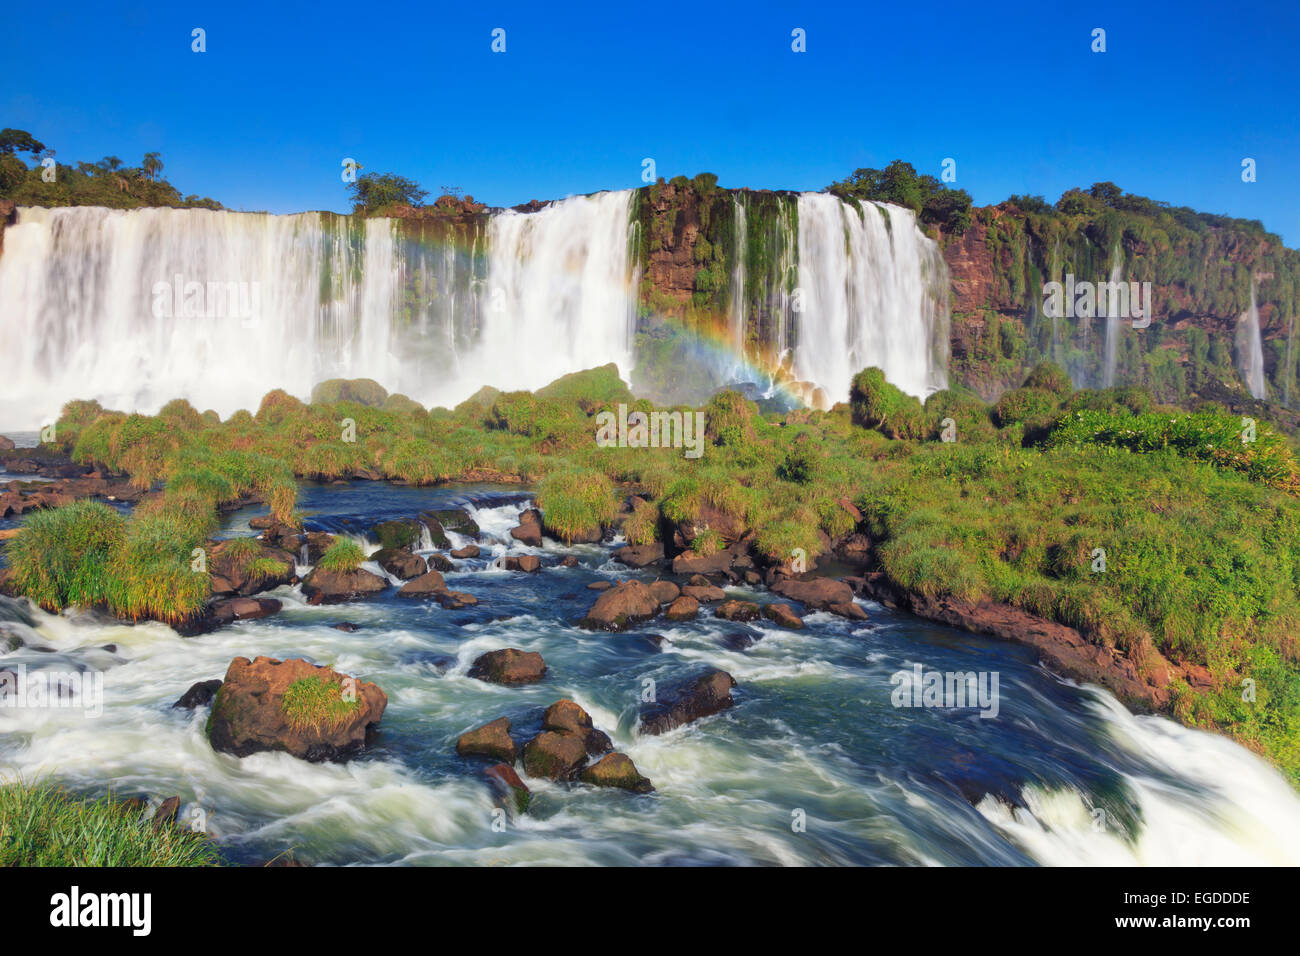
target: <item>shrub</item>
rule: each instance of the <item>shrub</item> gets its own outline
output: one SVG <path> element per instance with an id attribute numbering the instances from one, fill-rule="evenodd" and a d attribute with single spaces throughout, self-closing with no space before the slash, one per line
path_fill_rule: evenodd
<path id="1" fill-rule="evenodd" d="M 321 557 L 316 566 L 319 570 L 330 572 L 348 572 L 355 571 L 365 561 L 366 557 L 364 550 L 358 543 L 349 538 L 339 537 L 330 546 Z"/>
<path id="2" fill-rule="evenodd" d="M 8 555 L 16 589 L 46 609 L 56 611 L 70 604 L 93 606 L 106 601 L 111 558 L 125 537 L 125 521 L 116 510 L 99 502 L 83 500 L 49 510 L 37 511 L 25 519 L 22 532 L 9 542 Z"/>
<path id="3" fill-rule="evenodd" d="M 649 545 L 659 538 L 659 508 L 653 503 L 642 499 L 634 507 L 632 513 L 624 522 L 623 529 L 627 542 L 632 545 Z"/>
<path id="4" fill-rule="evenodd" d="M 1055 363 L 1044 361 L 1035 366 L 1030 372 L 1022 384 L 1023 388 L 1036 388 L 1052 393 L 1062 400 L 1069 397 L 1073 391 L 1073 383 L 1068 373 Z"/>
<path id="5" fill-rule="evenodd" d="M 590 469 L 571 469 L 552 473 L 543 480 L 537 495 L 537 503 L 543 514 L 546 527 L 567 541 L 571 541 L 580 534 L 598 530 L 612 520 L 616 511 L 615 497 L 612 484 L 605 475 Z"/>
<path id="6" fill-rule="evenodd" d="M 850 402 L 854 423 L 866 428 L 877 429 L 894 438 L 920 438 L 925 430 L 924 414 L 920 402 L 889 383 L 881 369 L 872 367 L 858 372 L 851 381 Z"/>
<path id="7" fill-rule="evenodd" d="M 993 409 L 993 418 L 999 426 L 1005 428 L 1016 424 L 1037 425 L 1051 419 L 1059 408 L 1058 398 L 1051 392 L 1037 387 L 1025 387 L 1009 390 L 1000 397 Z"/>
<path id="8" fill-rule="evenodd" d="M 389 394 L 380 384 L 372 379 L 339 379 L 324 380 L 313 388 L 310 399 L 310 405 L 321 405 L 349 401 L 376 408 L 384 406 Z"/>

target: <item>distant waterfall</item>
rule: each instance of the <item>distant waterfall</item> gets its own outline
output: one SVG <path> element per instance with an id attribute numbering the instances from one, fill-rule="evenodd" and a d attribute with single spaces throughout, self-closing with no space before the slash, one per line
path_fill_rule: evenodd
<path id="1" fill-rule="evenodd" d="M 824 388 L 831 402 L 848 400 L 851 377 L 865 366 L 882 368 L 888 380 L 904 391 L 920 398 L 947 386 L 948 330 L 947 273 L 938 245 L 923 234 L 912 211 L 892 205 L 844 201 L 832 195 L 805 193 L 798 198 L 798 290 L 802 298 L 796 311 L 797 337 L 793 367 L 796 378 Z"/>
<path id="2" fill-rule="evenodd" d="M 1264 373 L 1262 340 L 1259 316 L 1256 299 L 1256 284 L 1252 276 L 1249 310 L 1241 316 L 1237 331 L 1237 354 L 1239 371 L 1252 397 L 1258 400 L 1266 399 L 1266 386 Z"/>
<path id="3" fill-rule="evenodd" d="M 240 407 L 255 410 L 263 393 L 278 387 L 306 398 L 314 384 L 328 377 L 369 377 L 426 405 L 457 403 L 486 383 L 503 388 L 534 388 L 570 371 L 614 361 L 627 374 L 635 296 L 628 245 L 630 191 L 564 199 L 531 214 L 503 212 L 453 235 L 422 220 L 359 219 L 318 212 L 284 216 L 174 209 L 22 208 L 0 254 L 0 327 L 11 362 L 0 409 L 3 427 L 31 426 L 52 420 L 69 398 L 96 398 L 108 407 L 150 412 L 177 396 L 226 416 Z"/>
<path id="4" fill-rule="evenodd" d="M 738 193 L 733 199 L 734 231 L 736 246 L 735 260 L 731 276 L 731 300 L 728 327 L 729 345 L 737 357 L 743 355 L 746 335 L 746 310 L 745 306 L 746 284 L 747 218 L 742 194 Z"/>
<path id="5" fill-rule="evenodd" d="M 1103 382 L 1104 388 L 1114 387 L 1117 367 L 1118 341 L 1123 317 L 1119 313 L 1117 305 L 1108 298 L 1106 305 L 1106 325 Z M 1109 289 L 1116 289 L 1123 278 L 1123 260 L 1118 243 L 1113 250 L 1111 273 L 1109 279 Z"/>

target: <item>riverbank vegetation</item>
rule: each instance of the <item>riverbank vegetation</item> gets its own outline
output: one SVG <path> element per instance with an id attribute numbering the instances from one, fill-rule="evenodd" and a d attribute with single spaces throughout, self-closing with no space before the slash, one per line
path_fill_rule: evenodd
<path id="1" fill-rule="evenodd" d="M 141 801 L 123 800 L 111 795 L 93 800 L 81 800 L 49 782 L 12 782 L 0 784 L 0 867 L 18 866 L 67 867 L 216 866 L 221 862 L 214 844 L 204 836 L 168 823 L 154 822 Z"/>
<path id="2" fill-rule="evenodd" d="M 1193 411 L 1157 405 L 1142 388 L 1074 391 L 1062 370 L 1046 364 L 992 406 L 959 389 L 936 393 L 923 403 L 893 388 L 876 369 L 857 375 L 848 405 L 765 414 L 735 391 L 720 392 L 704 404 L 707 445 L 701 458 L 686 458 L 681 447 L 600 447 L 594 441 L 599 411 L 653 410 L 626 389 L 612 365 L 571 376 L 535 393 L 483 391 L 453 409 L 389 408 L 381 389 L 361 401 L 304 402 L 279 390 L 225 420 L 174 401 L 157 416 L 124 415 L 84 402 L 70 402 L 56 428 L 57 444 L 76 461 L 127 473 L 150 493 L 128 518 L 86 502 L 33 515 L 8 551 L 16 588 L 49 608 L 72 603 L 102 604 L 124 616 L 179 620 L 198 613 L 206 597 L 206 574 L 194 570 L 192 555 L 214 530 L 220 506 L 262 499 L 280 520 L 296 524 L 294 480 L 386 479 L 420 485 L 459 480 L 504 481 L 535 487 L 549 532 L 571 541 L 610 523 L 623 506 L 628 541 L 648 545 L 676 531 L 703 555 L 728 547 L 744 547 L 759 565 L 788 565 L 799 550 L 815 561 L 833 561 L 852 536 L 866 565 L 911 594 L 1008 605 L 1076 629 L 1090 642 L 1118 653 L 1146 677 L 1173 674 L 1165 708 L 1187 723 L 1226 731 L 1300 777 L 1300 473 L 1289 441 L 1264 420 L 1253 424 L 1208 405 Z M 326 556 L 350 566 L 357 554 Z"/>

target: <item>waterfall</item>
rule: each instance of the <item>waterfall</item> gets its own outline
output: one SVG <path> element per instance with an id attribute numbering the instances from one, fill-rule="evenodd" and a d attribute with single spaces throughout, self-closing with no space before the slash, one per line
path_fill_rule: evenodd
<path id="1" fill-rule="evenodd" d="M 1239 371 L 1252 397 L 1258 400 L 1266 399 L 1266 386 L 1264 374 L 1261 330 L 1256 299 L 1256 283 L 1252 275 L 1249 309 L 1240 318 L 1237 331 L 1237 351 Z"/>
<path id="2" fill-rule="evenodd" d="M 0 256 L 0 328 L 12 360 L 0 416 L 4 427 L 31 427 L 53 420 L 69 398 L 93 398 L 112 408 L 150 412 L 178 396 L 226 416 L 241 407 L 255 410 L 263 394 L 277 387 L 306 398 L 315 383 L 330 377 L 369 377 L 426 405 L 458 403 L 483 385 L 533 389 L 569 372 L 613 361 L 628 372 L 635 285 L 628 249 L 630 191 L 564 199 L 533 213 L 499 212 L 485 228 L 454 229 L 421 220 L 358 219 L 325 213 L 274 215 L 175 209 L 21 208 Z"/>
<path id="3" fill-rule="evenodd" d="M 1118 305 L 1108 294 L 1105 314 L 1107 319 L 1105 341 L 1104 372 L 1103 385 L 1107 388 L 1113 387 L 1115 383 L 1119 334 L 1123 317 L 1119 314 Z M 1123 278 L 1123 262 L 1119 244 L 1115 245 L 1112 257 L 1112 264 L 1109 281 L 1109 289 L 1116 289 Z"/>
<path id="4" fill-rule="evenodd" d="M 871 365 L 883 369 L 887 379 L 905 392 L 921 398 L 947 385 L 948 310 L 946 268 L 937 244 L 923 234 L 911 210 L 885 204 L 844 201 L 831 195 L 807 193 L 799 195 L 797 342 L 794 352 L 795 377 L 823 388 L 831 401 L 847 401 L 852 375 Z"/>
<path id="5" fill-rule="evenodd" d="M 734 264 L 731 277 L 730 300 L 730 310 L 728 328 L 729 344 L 738 360 L 737 365 L 744 352 L 746 327 L 746 309 L 745 266 L 747 247 L 747 226 L 745 206 L 741 194 L 737 193 L 733 198 L 735 247 Z"/>

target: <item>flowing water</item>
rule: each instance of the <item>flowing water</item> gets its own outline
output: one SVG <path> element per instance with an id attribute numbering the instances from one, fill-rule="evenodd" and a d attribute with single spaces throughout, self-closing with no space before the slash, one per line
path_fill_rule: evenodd
<path id="1" fill-rule="evenodd" d="M 1124 318 L 1116 302 L 1110 300 L 1108 295 L 1106 305 L 1106 323 L 1103 386 L 1109 388 L 1115 385 L 1117 365 L 1118 344 Z M 1109 280 L 1109 289 L 1116 289 L 1123 278 L 1123 260 L 1118 243 L 1113 251 L 1112 264 Z"/>
<path id="2" fill-rule="evenodd" d="M 1265 399 L 1267 395 L 1264 371 L 1262 339 L 1259 314 L 1256 299 L 1256 280 L 1252 277 L 1249 309 L 1240 318 L 1237 331 L 1237 351 L 1239 371 L 1252 397 L 1259 400 Z"/>
<path id="3" fill-rule="evenodd" d="M 566 373 L 614 362 L 627 378 L 635 362 L 634 337 L 640 279 L 632 254 L 631 190 L 567 198 L 529 213 L 501 209 L 461 225 L 306 213 L 282 216 L 209 210 L 69 208 L 21 208 L 0 255 L 0 333 L 10 345 L 12 376 L 0 401 L 0 426 L 30 428 L 47 424 L 69 398 L 97 399 L 107 407 L 150 413 L 177 397 L 226 417 L 239 408 L 254 410 L 265 392 L 278 387 L 304 398 L 323 379 L 368 377 L 425 405 L 455 405 L 482 386 L 534 389 Z M 792 365 L 795 377 L 822 388 L 832 401 L 847 399 L 851 376 L 865 366 L 877 365 L 903 390 L 922 397 L 947 384 L 947 278 L 940 252 L 906 209 L 812 194 L 778 200 L 778 214 L 752 227 L 737 193 L 725 368 L 739 375 L 750 340 Z"/>
<path id="4" fill-rule="evenodd" d="M 288 850 L 306 862 L 332 864 L 1131 864 L 1300 863 L 1300 800 L 1275 770 L 1233 742 L 1155 717 L 1132 716 L 1106 692 L 1056 679 L 1022 648 L 937 626 L 866 603 L 866 623 L 812 612 L 803 632 L 723 622 L 707 611 L 690 623 L 651 622 L 624 634 L 592 633 L 573 626 L 595 597 L 586 584 L 635 574 L 609 560 L 609 546 L 525 548 L 507 536 L 528 495 L 485 487 L 419 489 L 362 484 L 305 488 L 300 503 L 314 526 L 363 539 L 371 523 L 433 507 L 464 506 L 484 528 L 483 557 L 458 562 L 447 583 L 477 595 L 481 604 L 458 612 L 395 598 L 331 607 L 308 607 L 296 587 L 281 587 L 282 614 L 186 639 L 160 624 L 121 625 L 81 612 L 38 616 L 35 629 L 8 623 L 30 646 L 0 657 L 3 666 L 103 669 L 106 704 L 98 719 L 74 711 L 0 709 L 0 770 L 32 778 L 42 773 L 87 793 L 181 795 L 183 820 L 201 807 L 210 833 L 233 862 L 259 863 Z M 222 676 L 232 657 L 305 657 L 379 683 L 390 699 L 379 733 L 366 755 L 346 764 L 310 764 L 271 752 L 241 759 L 212 752 L 203 735 L 207 708 L 191 713 L 170 706 L 193 682 Z M 480 774 L 487 762 L 454 755 L 459 733 L 506 714 L 520 739 L 536 731 L 542 708 L 565 696 L 578 701 L 657 788 L 648 796 L 529 779 L 534 805 L 501 833 L 493 829 L 493 799 Z M 634 728 L 645 677 L 664 688 L 711 665 L 736 678 L 735 708 L 659 737 L 639 737 Z M 999 714 L 990 720 L 969 709 L 895 708 L 891 676 L 920 664 L 927 670 L 999 673 Z M 493 686 L 465 676 L 475 656 L 506 645 L 541 652 L 551 668 L 543 683 L 519 688 Z M 531 575 L 493 570 L 492 560 L 507 552 L 578 556 L 582 566 Z M 246 534 L 250 509 L 227 517 L 226 532 Z M 740 631 L 761 639 L 742 651 L 727 639 Z M 330 627 L 341 620 L 361 625 L 353 634 Z"/>

